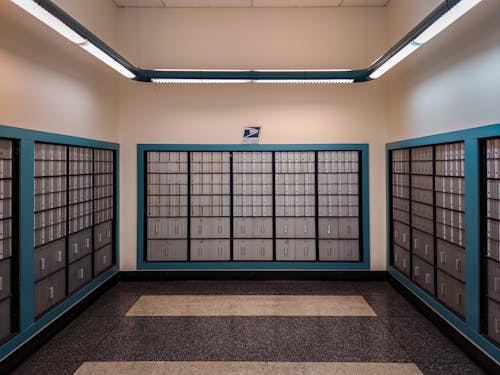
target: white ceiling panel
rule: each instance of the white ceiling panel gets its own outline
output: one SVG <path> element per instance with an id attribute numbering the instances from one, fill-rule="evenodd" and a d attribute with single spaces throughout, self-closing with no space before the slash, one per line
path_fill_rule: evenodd
<path id="1" fill-rule="evenodd" d="M 253 0 L 253 6 L 256 7 L 336 7 L 341 5 L 342 0 Z"/>
<path id="2" fill-rule="evenodd" d="M 343 0 L 341 6 L 384 6 L 387 4 L 389 0 Z"/>
<path id="3" fill-rule="evenodd" d="M 122 7 L 139 7 L 143 8 L 158 7 L 163 7 L 161 0 L 113 0 L 117 6 Z"/>

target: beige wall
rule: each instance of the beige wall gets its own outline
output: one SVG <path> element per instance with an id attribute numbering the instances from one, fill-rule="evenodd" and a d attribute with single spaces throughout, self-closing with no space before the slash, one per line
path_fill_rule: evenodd
<path id="1" fill-rule="evenodd" d="M 2 70 L 0 77 L 0 124 L 111 141 L 117 141 L 118 119 L 117 74 L 101 64 L 97 60 L 50 29 L 7 0 L 0 0 L 2 9 L 0 13 L 0 66 Z"/>
<path id="2" fill-rule="evenodd" d="M 259 84 L 204 86 L 196 85 L 158 86 L 124 82 L 120 86 L 120 137 L 122 166 L 121 171 L 121 268 L 127 270 L 136 269 L 136 143 L 240 144 L 242 127 L 252 124 L 260 124 L 263 128 L 261 143 L 271 144 L 318 143 L 370 143 L 371 246 L 372 269 L 385 269 L 385 179 L 378 177 L 383 175 L 386 114 L 385 89 L 379 82 L 348 86 L 290 85 L 265 85 Z M 185 67 L 257 69 L 262 68 L 285 68 L 364 67 L 384 50 L 385 44 L 385 17 L 382 9 L 349 8 L 345 9 L 186 9 L 154 10 L 120 9 L 119 14 L 120 33 L 124 35 L 122 50 L 127 50 L 130 58 L 146 68 L 161 67 L 174 68 Z M 139 42 L 135 37 L 138 29 L 130 26 L 139 23 Z M 365 16 L 368 22 L 365 29 Z"/>
<path id="3" fill-rule="evenodd" d="M 388 82 L 388 111 L 389 141 L 397 140 L 491 124 L 500 122 L 500 72 L 499 68 L 500 62 L 500 0 L 485 0 L 469 12 L 469 13 L 425 45 L 381 79 Z M 395 7 L 400 0 L 392 0 L 389 4 L 389 29 L 395 21 L 400 22 L 409 17 L 405 8 Z"/>

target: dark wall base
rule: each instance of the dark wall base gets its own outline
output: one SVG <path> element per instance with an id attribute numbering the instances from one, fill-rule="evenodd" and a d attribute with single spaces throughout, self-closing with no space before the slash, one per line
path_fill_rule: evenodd
<path id="1" fill-rule="evenodd" d="M 420 311 L 424 315 L 458 346 L 475 362 L 490 374 L 499 374 L 499 367 L 494 360 L 489 357 L 482 351 L 468 340 L 460 333 L 446 320 L 438 314 L 411 292 L 395 278 L 388 274 L 388 279 L 392 286 L 396 289 Z"/>
<path id="2" fill-rule="evenodd" d="M 75 305 L 26 342 L 6 358 L 0 363 L 0 374 L 7 374 L 9 373 L 30 355 L 38 349 L 65 327 L 86 309 L 91 304 L 105 292 L 119 281 L 119 273 L 117 273 L 103 283 Z"/>
<path id="3" fill-rule="evenodd" d="M 382 281 L 387 280 L 387 271 L 234 271 L 229 271 L 124 271 L 120 272 L 121 281 L 159 281 L 182 280 L 282 280 L 310 280 L 343 281 Z"/>

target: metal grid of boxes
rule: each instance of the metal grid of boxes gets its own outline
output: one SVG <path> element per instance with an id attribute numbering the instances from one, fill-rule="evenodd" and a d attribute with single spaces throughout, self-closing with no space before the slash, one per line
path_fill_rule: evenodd
<path id="1" fill-rule="evenodd" d="M 485 214 L 486 228 L 485 238 L 486 244 L 486 259 L 484 259 L 486 275 L 486 284 L 484 289 L 486 296 L 486 327 L 487 335 L 500 346 L 500 138 L 486 140 L 486 210 Z"/>
<path id="2" fill-rule="evenodd" d="M 16 328 L 13 322 L 13 306 L 15 305 L 13 279 L 15 272 L 16 263 L 15 256 L 13 249 L 14 245 L 13 240 L 13 206 L 12 202 L 13 198 L 12 194 L 13 190 L 13 173 L 14 141 L 2 139 L 0 142 L 0 343 L 10 336 Z"/>
<path id="3" fill-rule="evenodd" d="M 392 202 L 392 265 L 460 316 L 465 317 L 465 239 L 464 216 L 464 142 L 457 142 L 448 144 L 393 150 L 391 156 Z"/>
<path id="4" fill-rule="evenodd" d="M 90 281 L 112 265 L 112 225 L 114 200 L 113 151 L 45 143 L 35 143 L 34 220 L 34 242 L 35 316 L 39 316 Z"/>
<path id="5" fill-rule="evenodd" d="M 362 255 L 360 200 L 360 151 L 214 151 L 210 152 L 194 151 L 145 151 L 145 197 L 146 217 L 145 260 L 150 262 L 163 261 L 361 261 Z"/>

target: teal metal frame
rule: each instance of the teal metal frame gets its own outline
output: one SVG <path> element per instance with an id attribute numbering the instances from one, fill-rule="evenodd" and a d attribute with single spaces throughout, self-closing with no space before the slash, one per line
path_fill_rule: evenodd
<path id="1" fill-rule="evenodd" d="M 479 148 L 481 139 L 500 135 L 500 124 L 492 125 L 411 139 L 386 144 L 387 222 L 387 271 L 406 288 L 450 323 L 461 333 L 495 360 L 500 362 L 500 349 L 480 333 L 480 308 L 481 304 L 480 277 L 481 268 L 480 233 L 480 188 Z M 465 205 L 466 251 L 466 312 L 464 321 L 415 284 L 390 264 L 391 256 L 391 242 L 392 235 L 390 231 L 391 225 L 390 221 L 391 201 L 390 191 L 391 179 L 390 151 L 396 149 L 431 145 L 454 142 L 464 141 L 465 169 L 464 173 L 465 179 Z"/>
<path id="2" fill-rule="evenodd" d="M 119 206 L 115 207 L 115 228 L 116 238 L 115 253 L 116 265 L 106 271 L 74 294 L 70 295 L 60 304 L 53 308 L 37 320 L 34 319 L 34 252 L 33 248 L 34 236 L 33 232 L 34 224 L 34 146 L 35 142 L 59 143 L 68 145 L 110 149 L 115 151 L 116 159 L 115 165 L 119 167 L 119 144 L 83 138 L 0 125 L 0 137 L 11 138 L 19 141 L 20 148 L 19 175 L 19 280 L 19 332 L 9 340 L 0 346 L 0 361 L 2 360 L 36 334 L 84 298 L 119 271 Z M 119 184 L 116 184 L 116 201 L 119 202 Z M 116 168 L 117 181 L 119 181 L 119 168 Z"/>
<path id="3" fill-rule="evenodd" d="M 434 10 L 377 60 L 365 69 L 342 71 L 325 70 L 321 71 L 285 71 L 287 70 L 269 72 L 261 71 L 232 71 L 228 70 L 222 71 L 188 71 L 184 70 L 164 71 L 140 69 L 132 64 L 89 30 L 50 0 L 33 0 L 80 35 L 95 45 L 134 74 L 137 81 L 148 82 L 155 78 L 172 79 L 224 79 L 273 80 L 277 79 L 282 80 L 335 79 L 351 79 L 355 82 L 371 81 L 370 74 L 386 62 L 401 50 L 438 19 L 462 0 L 446 0 L 439 4 Z"/>
<path id="4" fill-rule="evenodd" d="M 222 145 L 213 145 L 159 144 L 137 144 L 137 151 L 137 270 L 181 270 L 185 271 L 202 270 L 260 270 L 264 271 L 283 270 L 303 270 L 314 271 L 337 270 L 370 270 L 369 193 L 369 144 L 309 144 L 287 145 L 238 145 L 234 144 Z M 145 179 L 144 162 L 145 151 L 342 151 L 344 150 L 361 151 L 361 197 L 363 204 L 362 208 L 363 262 L 261 262 L 144 262 L 144 221 L 145 217 L 144 196 L 144 183 Z"/>

